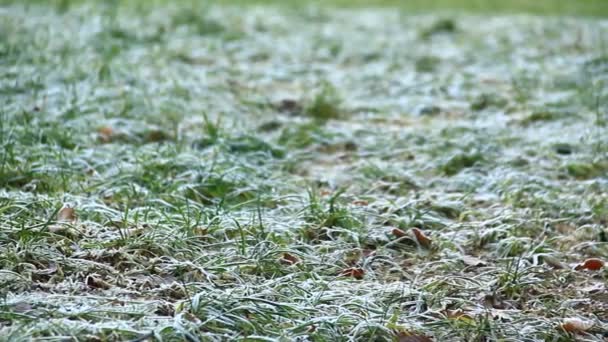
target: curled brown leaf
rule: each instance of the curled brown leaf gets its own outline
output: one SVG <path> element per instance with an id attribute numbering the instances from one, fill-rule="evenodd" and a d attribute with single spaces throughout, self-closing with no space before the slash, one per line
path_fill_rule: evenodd
<path id="1" fill-rule="evenodd" d="M 412 232 L 417 240 L 421 247 L 428 248 L 431 246 L 432 240 L 428 237 L 418 228 L 412 228 Z"/>
<path id="2" fill-rule="evenodd" d="M 407 235 L 406 232 L 398 228 L 393 228 L 391 234 L 398 238 L 399 238 L 403 237 Z"/>
<path id="3" fill-rule="evenodd" d="M 578 333 L 585 332 L 589 330 L 594 326 L 594 322 L 576 317 L 569 317 L 564 319 L 560 326 L 565 331 L 573 333 Z"/>
<path id="4" fill-rule="evenodd" d="M 339 275 L 342 276 L 348 277 L 352 277 L 359 280 L 364 278 L 364 273 L 365 273 L 363 269 L 359 268 L 349 268 L 340 272 Z"/>
<path id="5" fill-rule="evenodd" d="M 595 271 L 599 270 L 603 268 L 605 264 L 603 260 L 595 258 L 589 258 L 591 259 L 587 259 L 582 263 L 580 264 L 575 267 L 575 270 L 585 270 L 583 269 Z"/>
<path id="6" fill-rule="evenodd" d="M 281 263 L 288 265 L 292 265 L 297 263 L 301 260 L 295 256 L 291 254 L 287 253 L 283 253 L 282 257 L 280 260 Z"/>
<path id="7" fill-rule="evenodd" d="M 57 215 L 57 221 L 62 222 L 74 222 L 76 219 L 75 209 L 67 206 L 65 206 L 61 209 L 60 209 Z"/>

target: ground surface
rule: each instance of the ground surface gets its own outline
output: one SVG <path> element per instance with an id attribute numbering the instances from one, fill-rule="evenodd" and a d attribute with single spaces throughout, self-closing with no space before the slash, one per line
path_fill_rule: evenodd
<path id="1" fill-rule="evenodd" d="M 67 7 L 8 5 L 0 10 L 0 340 L 15 341 L 36 337 L 89 340 L 304 340 L 327 341 L 431 338 L 438 341 L 535 341 L 604 340 L 608 335 L 608 270 L 592 264 L 574 268 L 588 258 L 608 259 L 607 103 L 608 91 L 608 20 L 598 19 L 492 15 L 414 15 L 391 9 L 378 10 L 215 6 L 204 8 L 149 6 L 120 10 L 104 5 Z"/>

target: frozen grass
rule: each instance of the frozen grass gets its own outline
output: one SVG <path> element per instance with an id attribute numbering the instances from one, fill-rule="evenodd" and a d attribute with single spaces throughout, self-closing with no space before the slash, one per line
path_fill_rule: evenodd
<path id="1" fill-rule="evenodd" d="M 607 134 L 608 24 L 606 20 L 562 17 L 446 15 L 408 15 L 385 9 L 366 10 L 309 8 L 161 5 L 117 9 L 100 3 L 69 6 L 7 5 L 0 10 L 0 340 L 182 340 L 313 341 L 390 340 L 408 334 L 429 336 L 438 341 L 602 341 L 608 337 L 607 270 L 574 269 L 586 258 L 608 259 Z M 565 318 L 578 318 L 589 322 L 582 331 L 572 332 Z"/>

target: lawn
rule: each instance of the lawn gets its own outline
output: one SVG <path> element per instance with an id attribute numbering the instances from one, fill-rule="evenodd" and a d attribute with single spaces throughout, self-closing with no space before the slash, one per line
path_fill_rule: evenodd
<path id="1" fill-rule="evenodd" d="M 25 2 L 0 0 L 0 223 L 0 341 L 50 340 L 55 341 L 402 341 L 604 341 L 608 336 L 608 195 L 608 19 L 604 1 L 470 1 L 350 2 L 335 0 L 332 4 L 292 5 L 276 1 L 168 2 L 39 1 Z"/>

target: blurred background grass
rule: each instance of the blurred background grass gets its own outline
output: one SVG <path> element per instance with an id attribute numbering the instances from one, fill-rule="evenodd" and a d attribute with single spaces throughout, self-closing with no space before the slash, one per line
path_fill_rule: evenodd
<path id="1" fill-rule="evenodd" d="M 216 2 L 228 3 L 251 4 L 261 3 L 270 4 L 291 5 L 295 3 L 302 4 L 314 4 L 344 7 L 365 7 L 369 6 L 392 7 L 415 12 L 438 11 L 450 10 L 483 13 L 524 13 L 550 15 L 602 16 L 608 16 L 608 0 L 329 0 L 307 1 L 279 0 L 220 0 Z"/>
<path id="2" fill-rule="evenodd" d="M 544 15 L 564 15 L 579 16 L 608 17 L 608 0 L 209 0 L 205 1 L 197 0 L 68 0 L 0 0 L 0 5 L 17 4 L 25 5 L 30 4 L 49 4 L 64 8 L 71 5 L 86 2 L 109 3 L 113 2 L 120 6 L 151 6 L 171 2 L 178 4 L 186 4 L 196 6 L 204 6 L 209 4 L 250 5 L 270 5 L 294 7 L 301 7 L 311 5 L 326 7 L 389 7 L 404 11 L 417 12 L 455 11 L 462 12 L 499 14 L 504 13 L 522 13 Z"/>

